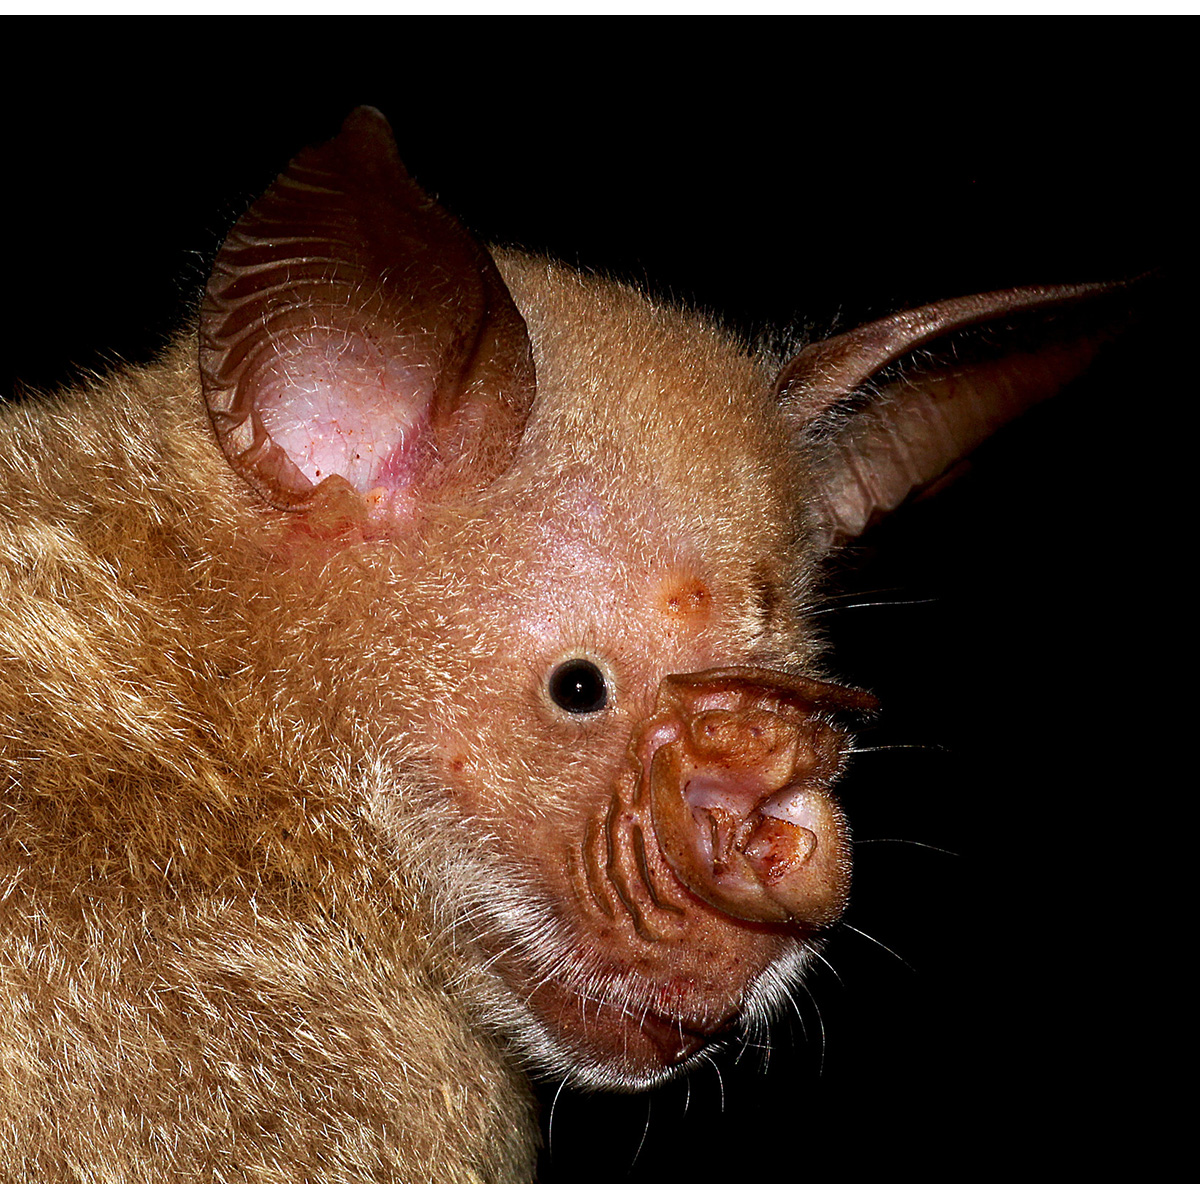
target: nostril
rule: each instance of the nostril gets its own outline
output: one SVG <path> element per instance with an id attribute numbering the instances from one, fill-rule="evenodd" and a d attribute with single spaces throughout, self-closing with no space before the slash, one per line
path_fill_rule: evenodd
<path id="1" fill-rule="evenodd" d="M 737 718 L 733 714 L 723 711 L 709 711 L 699 715 L 692 724 L 691 729 L 692 740 L 698 749 L 710 754 L 719 754 L 728 751 L 733 745 L 744 742 L 744 733 Z"/>

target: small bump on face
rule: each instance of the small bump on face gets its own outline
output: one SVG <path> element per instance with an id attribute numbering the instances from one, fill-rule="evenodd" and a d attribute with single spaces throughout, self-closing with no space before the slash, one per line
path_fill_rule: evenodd
<path id="1" fill-rule="evenodd" d="M 663 610 L 669 615 L 682 618 L 701 617 L 706 613 L 711 604 L 711 595 L 705 584 L 697 578 L 691 577 L 675 582 L 665 589 L 662 599 Z"/>

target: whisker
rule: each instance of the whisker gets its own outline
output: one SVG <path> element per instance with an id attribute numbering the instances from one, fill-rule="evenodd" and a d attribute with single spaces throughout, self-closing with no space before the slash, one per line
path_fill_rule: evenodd
<path id="1" fill-rule="evenodd" d="M 899 954 L 884 943 L 863 931 L 843 921 L 840 926 L 862 937 L 880 948 L 893 957 L 908 969 L 916 973 L 916 969 Z"/>
<path id="2" fill-rule="evenodd" d="M 844 983 L 836 970 L 825 956 L 818 951 L 811 943 L 808 947 L 808 952 L 826 967 L 826 968 L 840 984 L 844 985 Z"/>
<path id="3" fill-rule="evenodd" d="M 771 1041 L 768 1039 L 763 1041 L 757 1041 L 753 1043 L 753 1047 L 759 1054 L 759 1071 L 761 1075 L 765 1077 L 768 1073 L 772 1049 Z M 752 1045 L 747 1043 L 748 1046 Z"/>
<path id="4" fill-rule="evenodd" d="M 863 754 L 883 751 L 904 750 L 916 750 L 934 752 L 950 753 L 949 747 L 938 744 L 894 744 L 871 746 L 865 746 L 855 745 L 850 749 L 849 754 Z"/>
<path id="5" fill-rule="evenodd" d="M 823 603 L 829 605 L 867 597 L 881 597 L 920 598 L 911 596 L 906 587 L 898 585 L 864 588 L 853 591 L 831 591 L 814 597 L 814 602 Z"/>
<path id="6" fill-rule="evenodd" d="M 819 598 L 826 602 L 839 602 L 845 600 L 857 599 L 862 597 L 894 595 L 901 593 L 902 589 L 896 586 L 877 588 L 869 588 L 846 592 L 830 593 Z"/>
<path id="7" fill-rule="evenodd" d="M 855 847 L 873 844 L 900 844 L 923 848 L 954 857 L 960 857 L 959 853 L 939 846 L 910 839 L 898 838 L 868 838 L 866 839 L 856 839 L 852 842 Z"/>
<path id="8" fill-rule="evenodd" d="M 820 1034 L 818 1065 L 818 1077 L 822 1076 L 825 1058 L 826 1042 L 826 1031 L 821 1013 L 816 1000 L 809 988 L 800 980 L 799 987 L 804 991 L 812 1005 L 817 1021 Z M 798 1005 L 793 996 L 792 1001 L 800 1021 L 806 1044 L 810 1044 L 808 1038 L 807 1030 Z"/>
<path id="9" fill-rule="evenodd" d="M 734 1065 L 737 1066 L 741 1061 L 743 1057 L 751 1048 L 752 1043 L 748 1036 L 743 1036 L 736 1039 L 734 1043 L 729 1046 L 729 1051 L 733 1053 L 733 1057 Z"/>
<path id="10" fill-rule="evenodd" d="M 787 1000 L 794 1012 L 801 1031 L 801 1044 L 807 1047 L 810 1043 L 809 1034 L 802 1010 L 796 997 L 789 991 L 787 995 Z M 792 1046 L 797 1046 L 793 1031 L 792 1040 Z M 798 982 L 799 987 L 804 988 L 803 982 Z"/>
<path id="11" fill-rule="evenodd" d="M 793 1009 L 800 1027 L 804 1043 L 808 1044 L 808 1031 L 801 1007 L 794 993 L 789 990 L 786 994 L 786 999 Z M 811 995 L 802 980 L 798 980 L 795 985 L 805 991 L 811 1000 Z"/>
<path id="12" fill-rule="evenodd" d="M 708 1059 L 717 1076 L 719 1095 L 719 1112 L 723 1115 L 725 1112 L 725 1092 L 723 1076 L 719 1064 L 716 1059 Z"/>
<path id="13" fill-rule="evenodd" d="M 765 1075 L 771 1052 L 771 1046 L 768 1030 L 762 1028 L 756 1023 L 751 1029 L 741 1028 L 737 1038 L 727 1043 L 724 1049 L 727 1056 L 731 1054 L 733 1066 L 738 1067 L 747 1055 L 752 1055 L 760 1074 Z"/>
<path id="14" fill-rule="evenodd" d="M 552 1099 L 547 1124 L 546 1142 L 548 1155 L 553 1159 L 553 1131 L 556 1106 L 566 1084 L 565 1077 L 559 1084 Z"/>
<path id="15" fill-rule="evenodd" d="M 647 1093 L 646 1100 L 646 1116 L 640 1141 L 629 1164 L 628 1173 L 632 1173 L 638 1159 L 647 1139 L 651 1117 L 652 1096 Z"/>
<path id="16" fill-rule="evenodd" d="M 870 608 L 888 608 L 929 604 L 937 602 L 937 598 L 931 597 L 926 598 L 869 600 L 848 604 L 842 604 L 837 598 L 820 607 L 806 609 L 806 615 L 817 616 L 839 613 L 853 609 Z"/>

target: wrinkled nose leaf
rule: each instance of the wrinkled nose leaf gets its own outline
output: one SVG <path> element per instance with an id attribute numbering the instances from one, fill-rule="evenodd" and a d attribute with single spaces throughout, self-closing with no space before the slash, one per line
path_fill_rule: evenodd
<path id="1" fill-rule="evenodd" d="M 845 906 L 851 872 L 847 825 L 832 795 L 832 785 L 841 772 L 849 738 L 832 720 L 849 713 L 865 713 L 877 706 L 874 698 L 863 692 L 779 672 L 748 668 L 724 669 L 667 677 L 661 685 L 655 714 L 638 732 L 644 787 L 648 787 L 652 824 L 663 854 L 683 887 L 729 916 L 751 921 L 821 927 L 835 921 Z"/>

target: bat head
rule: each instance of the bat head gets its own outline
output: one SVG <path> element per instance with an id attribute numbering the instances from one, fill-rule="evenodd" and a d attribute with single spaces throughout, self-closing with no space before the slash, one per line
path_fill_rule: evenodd
<path id="1" fill-rule="evenodd" d="M 361 109 L 327 145 L 303 153 L 235 226 L 217 259 L 201 314 L 201 375 L 215 435 L 283 569 L 301 561 L 344 579 L 347 673 L 357 679 L 350 725 L 402 780 L 370 809 L 401 858 L 416 837 L 428 859 L 416 872 L 463 954 L 463 994 L 539 1065 L 591 1084 L 637 1087 L 668 1077 L 736 1024 L 768 1019 L 846 904 L 850 871 L 849 830 L 833 794 L 849 753 L 849 725 L 875 707 L 870 695 L 821 678 L 819 637 L 806 616 L 824 552 L 944 470 L 1017 405 L 984 366 L 914 386 L 908 377 L 866 407 L 852 400 L 861 384 L 913 348 L 1000 315 L 1054 308 L 1102 289 L 1029 289 L 928 306 L 808 348 L 783 365 L 765 361 L 705 318 L 662 306 L 631 289 L 516 252 L 487 252 L 409 178 L 381 115 Z M 1021 404 L 1055 387 L 1091 353 L 1078 348 L 1026 372 Z"/>

